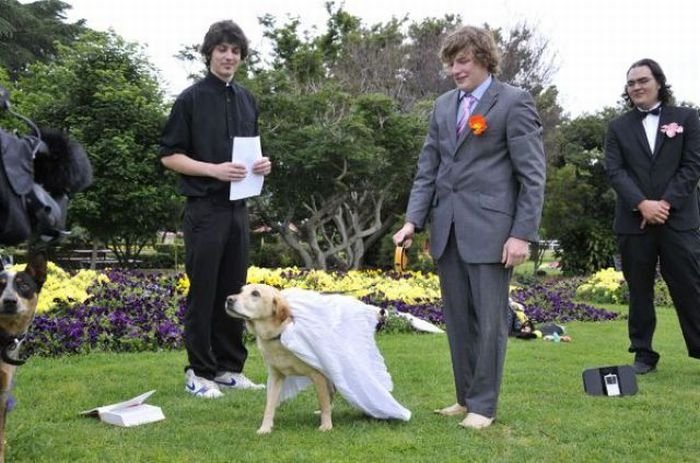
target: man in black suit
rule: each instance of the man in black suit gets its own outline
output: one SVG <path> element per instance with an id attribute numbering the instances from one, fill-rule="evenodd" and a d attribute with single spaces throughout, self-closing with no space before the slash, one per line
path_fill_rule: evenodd
<path id="1" fill-rule="evenodd" d="M 651 346 L 656 323 L 654 300 L 654 282 L 658 260 L 662 276 L 668 286 L 679 319 L 689 356 L 700 359 L 700 216 L 698 200 L 698 182 L 700 178 L 700 119 L 695 109 L 672 106 L 672 94 L 661 67 L 652 59 L 643 59 L 632 64 L 627 73 L 627 81 L 623 96 L 631 107 L 630 111 L 610 122 L 605 145 L 606 169 L 609 180 L 617 195 L 614 226 L 622 259 L 622 269 L 630 291 L 629 317 L 628 324 L 630 343 L 629 351 L 635 354 L 634 369 L 637 374 L 644 374 L 655 370 L 660 356 Z"/>

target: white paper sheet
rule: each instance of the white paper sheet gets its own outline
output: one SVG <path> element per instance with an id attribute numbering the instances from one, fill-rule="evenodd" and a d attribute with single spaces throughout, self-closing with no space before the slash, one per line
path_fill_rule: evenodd
<path id="1" fill-rule="evenodd" d="M 102 421 L 109 424 L 126 427 L 136 426 L 142 424 L 164 420 L 165 417 L 160 407 L 151 405 L 144 403 L 156 390 L 152 390 L 134 398 L 121 402 L 94 408 L 80 412 L 81 415 L 97 417 Z"/>
<path id="2" fill-rule="evenodd" d="M 254 162 L 262 157 L 260 137 L 234 137 L 232 153 L 232 162 L 236 162 L 245 165 L 249 173 L 243 180 L 235 182 L 231 182 L 230 193 L 230 200 L 237 200 L 260 195 L 263 184 L 264 176 L 253 174 L 252 170 Z"/>
<path id="3" fill-rule="evenodd" d="M 143 404 L 152 394 L 156 392 L 154 389 L 145 393 L 128 400 L 121 402 L 103 406 L 80 412 L 81 415 L 97 416 L 98 414 L 103 412 L 121 408 L 125 408 L 129 407 Z"/>

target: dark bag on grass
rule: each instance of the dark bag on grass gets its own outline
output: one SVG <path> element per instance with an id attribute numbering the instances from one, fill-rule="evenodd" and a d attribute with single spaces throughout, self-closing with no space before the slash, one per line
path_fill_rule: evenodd
<path id="1" fill-rule="evenodd" d="M 630 365 L 623 365 L 621 366 L 612 366 L 588 369 L 583 371 L 583 383 L 585 392 L 591 395 L 616 396 L 634 395 L 637 391 L 636 375 L 633 369 Z"/>

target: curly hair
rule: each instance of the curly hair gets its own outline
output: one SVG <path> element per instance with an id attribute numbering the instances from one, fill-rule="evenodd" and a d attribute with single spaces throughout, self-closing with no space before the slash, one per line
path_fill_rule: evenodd
<path id="1" fill-rule="evenodd" d="M 202 44 L 200 48 L 200 52 L 204 58 L 207 68 L 210 64 L 211 56 L 215 47 L 223 43 L 228 43 L 240 47 L 242 61 L 248 56 L 248 40 L 240 27 L 234 22 L 230 20 L 222 20 L 211 25 L 205 36 Z"/>
<path id="2" fill-rule="evenodd" d="M 439 53 L 440 58 L 445 65 L 450 65 L 458 54 L 465 50 L 471 52 L 474 60 L 488 70 L 488 72 L 494 75 L 498 73 L 501 54 L 493 36 L 490 30 L 471 26 L 464 26 L 449 34 L 444 40 Z"/>
<path id="3" fill-rule="evenodd" d="M 663 105 L 668 105 L 673 103 L 673 94 L 671 90 L 671 86 L 667 83 L 666 77 L 662 69 L 658 63 L 652 59 L 646 58 L 635 62 L 627 69 L 627 75 L 634 68 L 645 66 L 649 68 L 655 80 L 660 86 L 658 97 L 660 101 Z M 622 96 L 630 107 L 634 107 L 635 106 L 628 92 L 627 85 L 625 85 Z"/>

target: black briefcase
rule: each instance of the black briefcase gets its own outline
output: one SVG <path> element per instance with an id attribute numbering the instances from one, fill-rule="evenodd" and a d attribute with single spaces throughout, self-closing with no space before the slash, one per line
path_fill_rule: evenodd
<path id="1" fill-rule="evenodd" d="M 632 395 L 636 393 L 638 389 L 634 369 L 629 365 L 622 365 L 620 366 L 612 366 L 588 369 L 583 371 L 583 383 L 585 392 L 591 395 L 618 396 Z"/>

